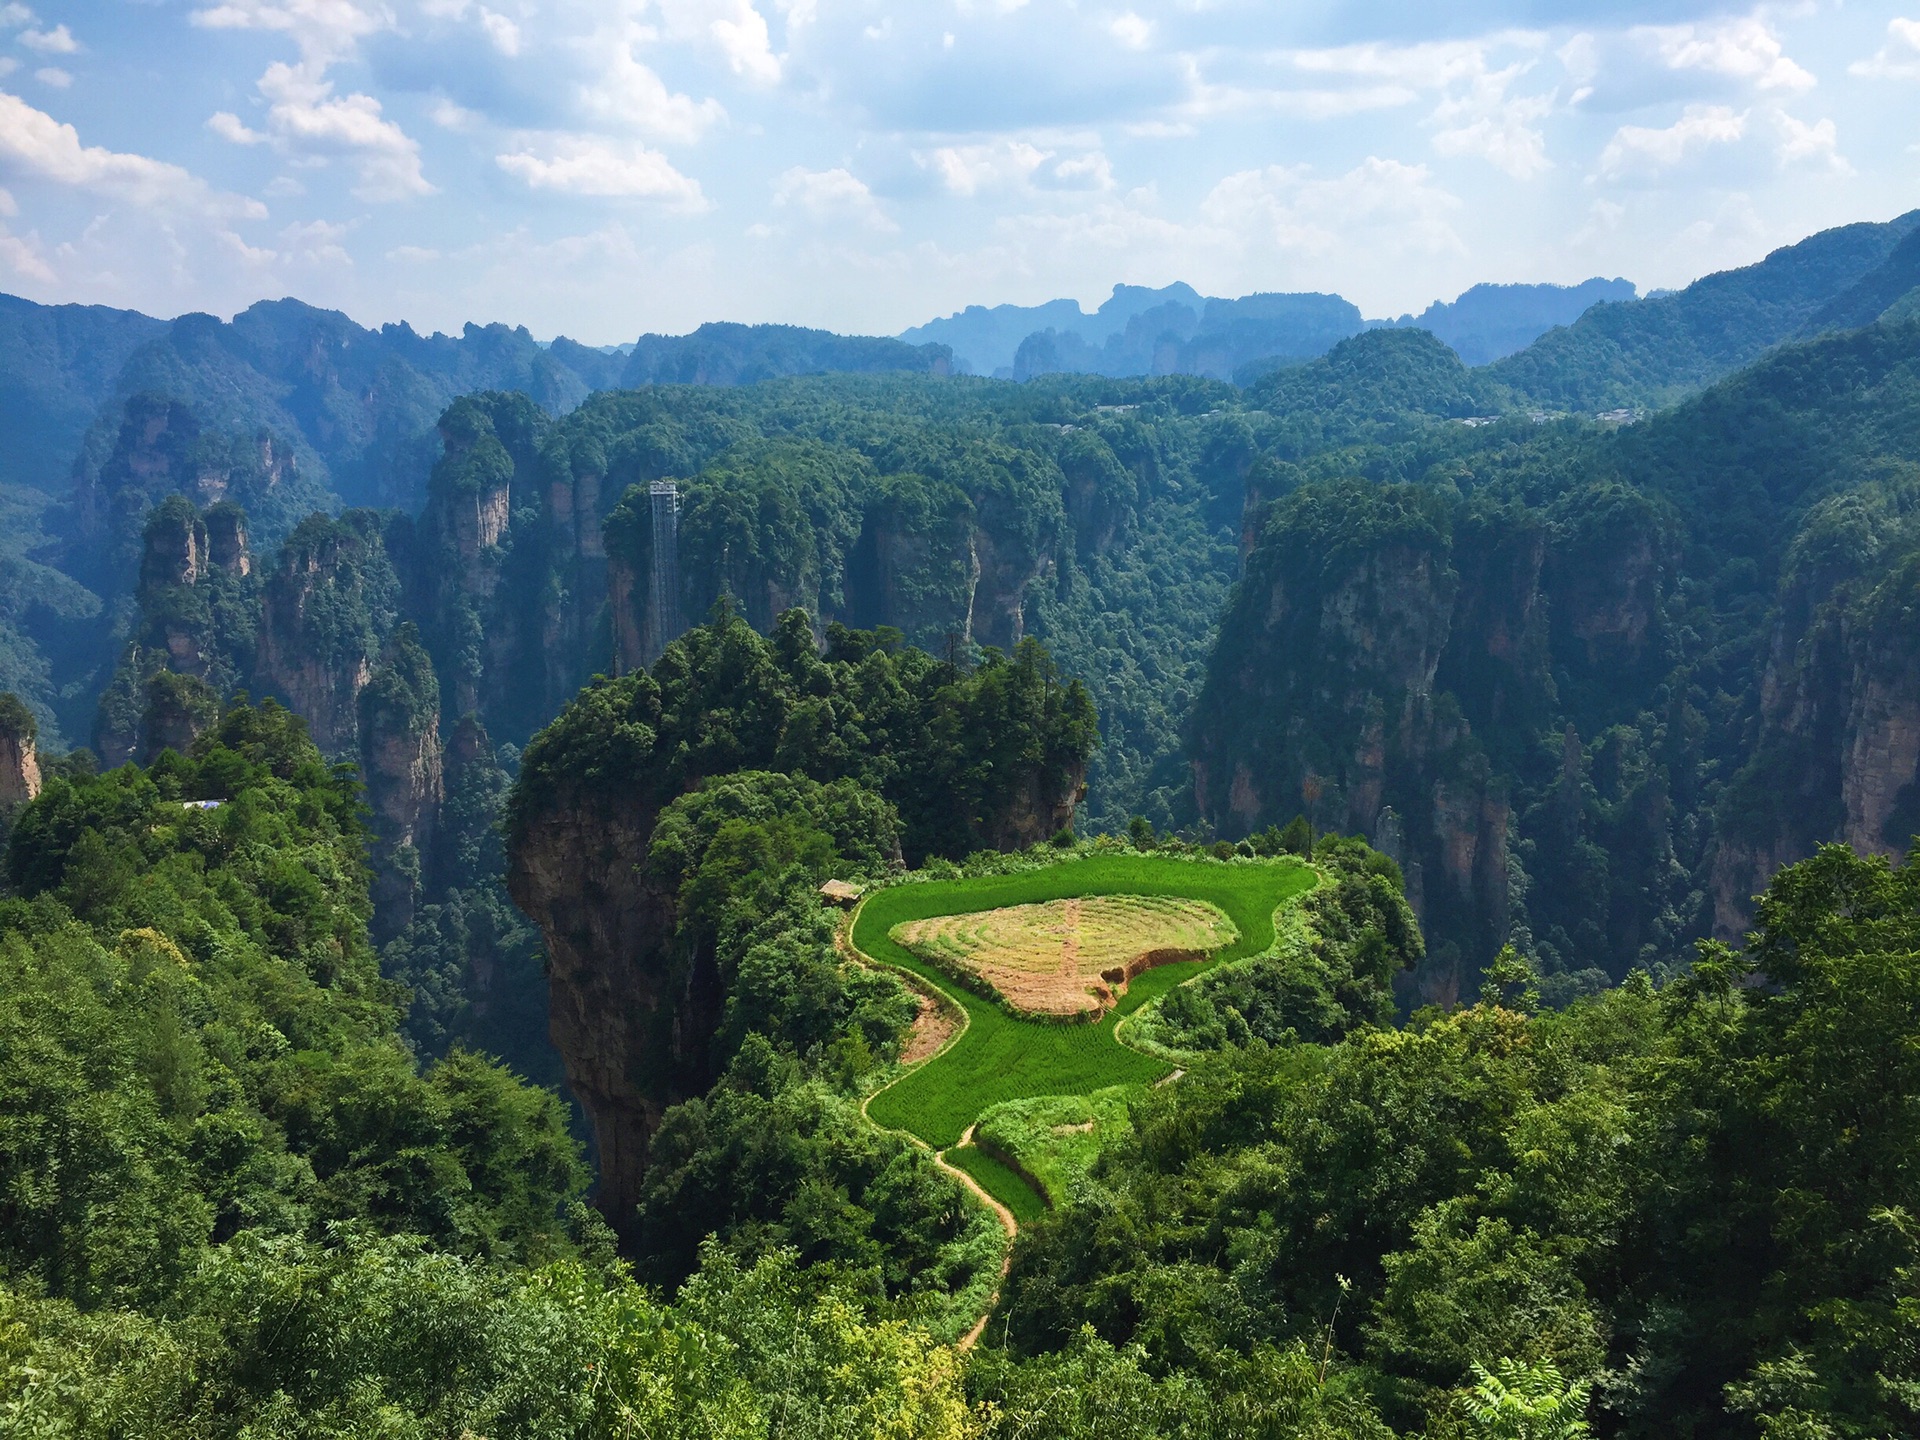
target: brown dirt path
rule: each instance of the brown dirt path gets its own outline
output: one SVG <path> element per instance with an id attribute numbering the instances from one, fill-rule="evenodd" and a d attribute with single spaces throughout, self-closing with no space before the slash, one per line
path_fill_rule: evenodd
<path id="1" fill-rule="evenodd" d="M 1011 1210 L 994 1197 L 969 1174 L 947 1162 L 943 1150 L 934 1153 L 935 1164 L 958 1180 L 995 1214 L 1007 1236 L 1007 1247 L 1003 1255 L 998 1280 L 978 1321 L 957 1343 L 957 1350 L 963 1353 L 971 1349 L 980 1338 L 1000 1297 L 1000 1289 L 1010 1272 L 1012 1255 L 1011 1246 L 1018 1232 L 1017 1222 Z M 975 1126 L 969 1125 L 957 1144 L 964 1146 L 973 1143 Z"/>

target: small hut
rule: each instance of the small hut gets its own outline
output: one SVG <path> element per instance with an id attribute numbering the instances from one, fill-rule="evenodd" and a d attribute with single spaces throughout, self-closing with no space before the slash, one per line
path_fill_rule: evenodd
<path id="1" fill-rule="evenodd" d="M 826 903 L 845 908 L 854 905 L 863 893 L 863 887 L 848 881 L 837 879 L 828 879 L 819 888 L 819 893 Z"/>

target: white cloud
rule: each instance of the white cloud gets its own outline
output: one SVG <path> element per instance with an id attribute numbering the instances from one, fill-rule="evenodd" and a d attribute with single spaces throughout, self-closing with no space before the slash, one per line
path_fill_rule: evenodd
<path id="1" fill-rule="evenodd" d="M 1809 125 L 1780 110 L 1773 117 L 1780 136 L 1777 154 L 1782 167 L 1807 162 L 1835 174 L 1852 174 L 1854 168 L 1837 150 L 1837 128 L 1833 119 L 1827 117 Z"/>
<path id="2" fill-rule="evenodd" d="M 1781 40 L 1762 19 L 1754 16 L 1699 24 L 1641 28 L 1632 33 L 1650 43 L 1670 69 L 1698 70 L 1751 83 L 1760 90 L 1804 91 L 1817 84 L 1814 76 L 1786 55 Z"/>
<path id="3" fill-rule="evenodd" d="M 234 144 L 251 145 L 266 143 L 269 137 L 247 127 L 234 113 L 222 111 L 210 116 L 206 123 L 208 129 L 217 136 Z"/>
<path id="4" fill-rule="evenodd" d="M 45 261 L 35 240 L 14 236 L 0 226 L 0 258 L 17 276 L 51 285 L 57 281 L 55 273 Z"/>
<path id="5" fill-rule="evenodd" d="M 1352 246 L 1363 232 L 1384 241 L 1388 249 L 1464 253 L 1465 248 L 1450 219 L 1463 208 L 1458 198 L 1434 185 L 1426 167 L 1371 156 L 1344 176 L 1321 179 L 1308 167 L 1273 166 L 1234 174 L 1221 179 L 1201 204 L 1201 215 L 1212 223 L 1279 250 L 1321 255 Z"/>
<path id="6" fill-rule="evenodd" d="M 1920 20 L 1896 17 L 1887 26 L 1889 41 L 1871 58 L 1855 62 L 1849 66 L 1849 73 L 1858 77 L 1911 80 L 1920 78 Z"/>
<path id="7" fill-rule="evenodd" d="M 653 41 L 656 32 L 635 22 L 626 22 L 613 30 L 596 35 L 585 43 L 589 53 L 600 57 L 596 79 L 580 88 L 579 98 L 583 108 L 603 121 L 663 140 L 686 143 L 696 140 L 726 117 L 724 108 L 712 97 L 697 102 L 685 94 L 671 92 L 656 72 L 640 60 L 635 51 Z"/>
<path id="8" fill-rule="evenodd" d="M 499 54 L 512 58 L 521 54 L 522 39 L 519 27 L 511 18 L 483 7 L 480 12 L 480 25 Z"/>
<path id="9" fill-rule="evenodd" d="M 188 213 L 219 218 L 261 218 L 266 212 L 258 202 L 217 191 L 180 166 L 141 155 L 82 145 L 75 127 L 57 121 L 15 96 L 0 91 L 0 167 L 158 212 Z"/>
<path id="10" fill-rule="evenodd" d="M 78 53 L 81 47 L 63 22 L 51 30 L 27 30 L 18 37 L 20 44 L 43 54 L 70 55 Z"/>
<path id="11" fill-rule="evenodd" d="M 429 117 L 434 124 L 444 129 L 459 131 L 470 130 L 479 124 L 484 117 L 443 97 L 436 100 L 429 110 Z"/>
<path id="12" fill-rule="evenodd" d="M 314 220 L 288 226 L 281 232 L 282 258 L 298 264 L 352 266 L 352 257 L 342 243 L 351 225 Z"/>
<path id="13" fill-rule="evenodd" d="M 660 200 L 681 211 L 696 212 L 709 208 L 698 182 L 676 170 L 663 154 L 635 143 L 621 143 L 585 135 L 552 135 L 523 141 L 519 150 L 495 156 L 499 168 L 523 180 L 530 188 L 582 196 Z M 536 153 L 536 144 L 547 153 Z"/>
<path id="14" fill-rule="evenodd" d="M 395 26 L 393 14 L 383 6 L 362 5 L 353 0 L 223 0 L 219 4 L 190 12 L 191 23 L 202 28 L 263 30 L 287 33 L 295 38 L 306 61 L 319 67 L 350 54 L 360 39 Z"/>
<path id="15" fill-rule="evenodd" d="M 849 218 L 875 230 L 888 233 L 898 232 L 899 227 L 881 208 L 867 185 L 843 167 L 815 172 L 796 166 L 783 173 L 774 186 L 774 205 L 800 209 L 817 221 Z"/>
<path id="16" fill-rule="evenodd" d="M 991 142 L 941 147 L 928 154 L 915 154 L 916 161 L 934 172 L 948 191 L 959 196 L 972 197 L 985 190 L 1026 184 L 1037 170 L 1049 157 L 1049 153 L 1025 141 L 1003 139 Z"/>
<path id="17" fill-rule="evenodd" d="M 365 200 L 389 200 L 434 193 L 434 188 L 423 176 L 418 144 L 397 125 L 384 118 L 379 101 L 361 92 L 336 97 L 332 83 L 315 78 L 306 67 L 274 62 L 257 84 L 268 105 L 264 132 L 253 130 L 229 112 L 218 112 L 206 122 L 214 133 L 233 143 L 247 145 L 269 142 L 282 152 L 315 161 L 341 156 L 357 166 L 360 178 L 355 193 Z"/>
<path id="18" fill-rule="evenodd" d="M 1442 99 L 1429 121 L 1437 127 L 1433 139 L 1434 150 L 1445 157 L 1472 156 L 1483 158 L 1516 179 L 1527 180 L 1551 168 L 1540 123 L 1553 111 L 1554 97 L 1550 94 L 1508 96 L 1508 88 L 1527 68 L 1517 64 L 1501 71 L 1476 75 L 1466 93 Z"/>
<path id="19" fill-rule="evenodd" d="M 726 61 L 733 74 L 759 84 L 774 84 L 781 78 L 782 60 L 772 52 L 767 21 L 749 0 L 657 0 L 668 37 L 675 39 L 702 40 L 715 46 Z"/>
<path id="20" fill-rule="evenodd" d="M 1152 38 L 1153 24 L 1130 10 L 1112 20 L 1108 27 L 1109 31 L 1120 44 L 1129 49 L 1139 51 L 1147 48 Z"/>
<path id="21" fill-rule="evenodd" d="M 439 261 L 442 257 L 442 252 L 433 248 L 408 245 L 401 245 L 387 251 L 384 257 L 389 260 L 405 264 L 425 264 Z"/>
<path id="22" fill-rule="evenodd" d="M 1048 188 L 1063 190 L 1078 190 L 1101 191 L 1113 189 L 1115 184 L 1110 162 L 1105 154 L 1099 151 L 1090 152 L 1062 159 L 1043 169 L 1038 178 Z"/>
<path id="23" fill-rule="evenodd" d="M 34 72 L 35 79 L 51 88 L 65 89 L 71 86 L 73 77 L 68 71 L 57 67 L 44 67 Z"/>
<path id="24" fill-rule="evenodd" d="M 1599 163 L 1600 171 L 1611 179 L 1636 170 L 1669 169 L 1703 148 L 1738 141 L 1746 134 L 1748 115 L 1726 105 L 1687 105 L 1681 119 L 1666 128 L 1620 126 L 1603 151 Z"/>

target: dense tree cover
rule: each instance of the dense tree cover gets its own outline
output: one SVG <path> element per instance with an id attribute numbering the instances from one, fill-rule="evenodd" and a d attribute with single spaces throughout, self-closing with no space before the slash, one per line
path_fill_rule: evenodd
<path id="1" fill-rule="evenodd" d="M 571 1260 L 519 1271 L 486 1266 L 400 1240 L 346 1234 L 325 1247 L 288 1238 L 237 1240 L 208 1259 L 177 1306 L 162 1315 L 85 1311 L 0 1287 L 0 1423 L 11 1433 L 79 1440 L 139 1435 L 211 1440 L 269 1435 L 309 1440 L 437 1440 L 444 1436 L 647 1437 L 651 1440 L 753 1440 L 769 1436 L 897 1436 L 925 1440 L 972 1440 L 985 1418 L 963 1393 L 956 1356 L 904 1321 L 871 1319 L 857 1289 L 776 1250 L 746 1268 L 717 1255 L 671 1306 L 609 1267 Z"/>
<path id="2" fill-rule="evenodd" d="M 1222 628 L 1193 725 L 1203 814 L 1231 836 L 1306 808 L 1320 825 L 1362 829 L 1401 860 L 1433 946 L 1425 993 L 1443 999 L 1510 939 L 1538 961 L 1563 999 L 1633 967 L 1685 964 L 1689 939 L 1713 929 L 1736 934 L 1772 866 L 1839 835 L 1861 848 L 1899 849 L 1913 831 L 1911 774 L 1866 775 L 1875 745 L 1874 695 L 1904 693 L 1907 644 L 1897 639 L 1908 571 L 1911 469 L 1920 456 L 1915 326 L 1892 320 L 1783 350 L 1675 410 L 1623 429 L 1508 421 L 1480 428 L 1439 425 L 1307 458 L 1282 476 Z M 1896 799 L 1884 812 L 1855 799 L 1884 786 Z"/>
<path id="3" fill-rule="evenodd" d="M 479 1057 L 459 1052 L 421 1073 L 395 1034 L 397 994 L 379 975 L 365 932 L 368 909 L 356 786 L 349 774 L 325 767 L 296 717 L 271 703 L 231 709 L 186 758 L 169 750 L 146 772 L 130 766 L 94 777 L 56 776 L 19 817 L 7 844 L 7 873 L 15 897 L 0 903 L 1 1044 L 0 1206 L 6 1275 L 83 1304 L 159 1301 L 186 1282 L 208 1250 L 242 1231 L 312 1238 L 333 1222 L 421 1234 L 449 1251 L 529 1259 L 569 1248 L 567 1210 L 586 1178 L 557 1101 Z"/>
<path id="4" fill-rule="evenodd" d="M 1833 846 L 1780 876 L 1762 903 L 1753 945 L 1741 955 L 1711 946 L 1690 976 L 1656 992 L 1643 976 L 1561 1013 L 1532 1011 L 1538 995 L 1419 1016 L 1406 1031 L 1365 1031 L 1331 1048 L 1246 1046 L 1205 1061 L 1134 1107 L 1133 1136 L 1095 1167 L 1100 1190 L 1023 1235 L 998 1319 L 1015 1354 L 1054 1353 L 1087 1324 L 1109 1344 L 1138 1346 L 1151 1373 L 1225 1374 L 1262 1348 L 1330 1338 L 1393 1425 L 1444 1433 L 1489 1356 L 1554 1366 L 1591 1386 L 1601 1431 L 1629 1435 L 1893 1436 L 1914 1428 L 1913 1148 L 1920 855 L 1897 867 Z"/>
<path id="5" fill-rule="evenodd" d="M 769 639 L 723 608 L 671 646 L 654 671 L 594 683 L 528 747 L 508 812 L 509 837 L 524 836 L 529 817 L 564 804 L 567 796 L 616 782 L 661 804 L 706 777 L 747 769 L 770 769 L 825 780 L 852 779 L 887 799 L 900 813 L 900 842 L 909 857 L 964 854 L 1015 834 L 1022 818 L 1072 801 L 1097 738 L 1091 703 L 1077 681 L 1062 683 L 1053 661 L 1037 642 L 1023 641 L 1009 657 L 990 652 L 972 669 L 900 644 L 896 634 L 831 629 L 825 654 L 816 651 L 805 613 L 789 610 Z"/>
<path id="6" fill-rule="evenodd" d="M 1023 633 L 1038 636 L 1093 695 L 1108 742 L 1091 771 L 1089 806 L 1098 823 L 1114 826 L 1141 809 L 1169 825 L 1183 801 L 1177 753 L 1179 719 L 1192 694 L 1206 631 L 1234 564 L 1232 543 L 1250 451 L 1236 422 L 1202 413 L 1232 402 L 1232 390 L 1185 379 L 1130 384 L 1065 378 L 1023 388 L 900 378 L 788 382 L 739 391 L 663 390 L 597 398 L 556 427 L 545 451 L 548 474 L 593 474 L 610 511 L 604 545 L 615 576 L 608 605 L 619 664 L 630 668 L 648 657 L 618 647 L 646 627 L 652 557 L 650 481 L 673 477 L 681 489 L 680 590 L 664 628 L 669 636 L 727 593 L 758 628 L 795 603 L 824 623 L 890 627 L 942 657 L 981 643 L 1009 650 Z"/>
<path id="7" fill-rule="evenodd" d="M 1868 324 L 1881 312 L 1847 305 L 1850 291 L 1875 289 L 1875 274 L 1895 259 L 1896 249 L 1920 222 L 1920 213 L 1911 212 L 1887 223 L 1841 226 L 1776 251 L 1759 264 L 1709 275 L 1673 294 L 1630 303 L 1596 305 L 1568 327 L 1551 331 L 1525 350 L 1486 367 L 1488 379 L 1552 408 L 1594 412 L 1620 406 L 1667 404 L 1757 359 L 1764 351 L 1809 329 Z"/>
<path id="8" fill-rule="evenodd" d="M 1393 980 L 1424 957 L 1424 940 L 1404 896 L 1402 877 L 1394 862 L 1356 838 L 1325 835 L 1312 849 L 1323 881 L 1294 907 L 1280 942 L 1269 954 L 1213 971 L 1177 989 L 1136 1024 L 1130 1038 L 1184 1054 L 1260 1042 L 1281 1046 L 1294 1041 L 1332 1043 L 1359 1026 L 1391 1024 L 1394 1014 Z M 1275 854 L 1281 849 L 1281 831 L 1262 836 L 1259 849 Z"/>

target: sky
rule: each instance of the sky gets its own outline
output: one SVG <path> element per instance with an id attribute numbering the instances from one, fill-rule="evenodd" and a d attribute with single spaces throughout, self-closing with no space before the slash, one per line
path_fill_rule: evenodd
<path id="1" fill-rule="evenodd" d="M 886 334 L 975 303 L 1100 302 L 1115 284 L 1190 283 L 1207 295 L 1306 290 L 1342 293 L 1371 317 L 1416 312 L 1479 281 L 1574 282 L 1594 274 L 1674 287 L 1836 224 L 1890 218 L 1920 204 L 1920 1 L 1739 6 L 1646 0 L 1264 0 L 560 0 L 15 0 L 0 4 L 0 289 L 41 300 L 228 315 L 259 299 L 293 295 L 372 325 L 404 319 L 423 331 L 497 320 L 602 345 L 729 319 Z"/>

